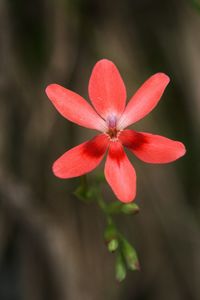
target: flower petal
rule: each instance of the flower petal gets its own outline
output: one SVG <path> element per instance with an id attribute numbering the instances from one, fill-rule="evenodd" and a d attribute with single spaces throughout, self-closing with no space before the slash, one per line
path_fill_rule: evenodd
<path id="1" fill-rule="evenodd" d="M 50 84 L 46 89 L 46 93 L 47 95 L 61 115 L 62 115 L 69 120 L 77 124 L 85 127 L 99 130 L 103 131 L 105 127 L 105 121 L 99 116 L 88 102 L 83 98 L 79 95 L 74 92 L 63 87 L 57 84 Z"/>
<path id="2" fill-rule="evenodd" d="M 144 117 L 149 113 L 152 111 L 159 101 L 164 91 L 170 80 L 168 76 L 163 73 L 157 73 L 149 78 L 137 91 L 132 97 L 127 105 L 125 110 L 119 122 L 119 128 L 124 128 L 136 122 Z"/>
<path id="3" fill-rule="evenodd" d="M 92 140 L 83 143 L 69 150 L 65 153 L 59 158 L 57 159 L 53 165 L 53 171 L 56 176 L 62 178 L 70 178 L 79 176 L 87 173 L 91 171 L 97 167 L 100 163 L 103 158 L 109 142 L 107 136 L 104 134 L 95 136 Z"/>
<path id="4" fill-rule="evenodd" d="M 111 142 L 110 144 L 109 151 L 105 166 L 105 176 L 107 181 L 111 187 L 117 198 L 121 201 L 125 203 L 131 202 L 135 198 L 136 192 L 136 174 L 134 169 L 127 157 L 120 142 Z"/>
<path id="5" fill-rule="evenodd" d="M 114 63 L 106 59 L 103 59 L 96 63 L 93 69 L 90 79 L 89 84 L 89 95 L 93 105 L 98 113 L 106 120 L 109 115 L 115 115 L 119 117 L 123 112 L 125 107 L 126 97 L 126 91 L 124 83 L 117 68 Z"/>
<path id="6" fill-rule="evenodd" d="M 131 130 L 125 130 L 121 132 L 119 138 L 123 145 L 130 149 L 138 158 L 145 162 L 150 163 L 168 163 L 176 160 L 186 153 L 185 146 L 181 142 L 175 141 L 159 135 L 149 134 L 151 133 L 138 132 Z"/>

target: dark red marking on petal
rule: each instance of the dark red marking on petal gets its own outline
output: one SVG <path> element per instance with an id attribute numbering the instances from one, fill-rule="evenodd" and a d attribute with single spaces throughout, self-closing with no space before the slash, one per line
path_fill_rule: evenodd
<path id="1" fill-rule="evenodd" d="M 141 133 L 137 132 L 133 130 L 124 130 L 120 133 L 119 138 L 119 139 L 125 147 L 135 150 L 142 147 L 145 143 L 149 143 L 148 142 L 145 136 Z"/>
<path id="2" fill-rule="evenodd" d="M 86 143 L 85 144 L 82 150 L 82 155 L 90 156 L 93 157 L 97 158 L 102 156 L 105 152 L 108 144 L 108 138 L 105 134 L 101 134 L 101 135 L 96 136 L 92 139 Z"/>
<path id="3" fill-rule="evenodd" d="M 114 140 L 113 142 L 111 141 L 109 149 L 110 160 L 111 159 L 117 162 L 117 163 L 119 167 L 121 163 L 125 157 L 125 152 L 124 152 L 122 147 L 121 144 L 120 145 L 118 141 L 115 142 Z"/>
<path id="4" fill-rule="evenodd" d="M 123 202 L 126 203 L 133 201 L 135 197 L 136 193 L 136 174 L 134 168 L 128 159 L 125 153 L 122 145 L 120 141 L 111 141 L 105 165 L 105 176 L 107 181 L 118 199 Z"/>
<path id="5" fill-rule="evenodd" d="M 185 154 L 186 150 L 184 145 L 181 142 L 172 140 L 163 136 L 142 132 L 137 132 L 130 130 L 124 130 L 119 137 L 123 145 L 130 149 L 138 158 L 145 162 L 150 163 L 167 163 L 172 162 L 178 159 Z"/>
<path id="6" fill-rule="evenodd" d="M 91 171 L 99 165 L 105 153 L 109 143 L 108 135 L 102 134 L 95 137 L 91 140 L 81 144 L 65 152 L 62 156 L 57 159 L 53 165 L 53 171 L 56 176 L 60 178 L 70 178 L 79 176 L 87 173 Z"/>

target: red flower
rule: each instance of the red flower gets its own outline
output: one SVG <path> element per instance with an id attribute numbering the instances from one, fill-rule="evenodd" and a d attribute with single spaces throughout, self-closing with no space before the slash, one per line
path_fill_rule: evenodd
<path id="1" fill-rule="evenodd" d="M 185 154 L 185 147 L 181 142 L 175 141 L 158 135 L 126 129 L 126 127 L 138 121 L 147 115 L 156 106 L 169 82 L 169 77 L 162 73 L 158 73 L 150 77 L 139 89 L 132 97 L 126 107 L 126 91 L 125 86 L 117 68 L 110 60 L 102 59 L 95 65 L 90 78 L 89 85 L 89 94 L 93 107 L 83 98 L 74 92 L 56 84 L 52 84 L 47 87 L 46 92 L 49 98 L 60 113 L 69 120 L 82 126 L 100 131 L 101 133 L 97 135 L 91 140 L 83 143 L 69 150 L 56 160 L 53 166 L 53 171 L 56 176 L 62 178 L 70 178 L 79 176 L 87 173 L 98 167 L 108 149 L 108 153 L 105 165 L 105 176 L 107 181 L 118 199 L 123 202 L 130 202 L 135 198 L 136 190 L 136 173 L 123 148 L 124 145 L 140 159 L 149 163 L 168 163 L 177 159 Z"/>

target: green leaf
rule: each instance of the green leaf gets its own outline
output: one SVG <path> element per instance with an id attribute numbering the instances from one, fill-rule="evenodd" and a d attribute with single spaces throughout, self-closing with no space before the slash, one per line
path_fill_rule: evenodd
<path id="1" fill-rule="evenodd" d="M 91 202 L 95 200 L 96 200 L 96 189 L 94 187 L 86 188 L 84 188 L 86 187 L 81 185 L 74 191 L 74 195 L 80 200 L 86 202 Z"/>

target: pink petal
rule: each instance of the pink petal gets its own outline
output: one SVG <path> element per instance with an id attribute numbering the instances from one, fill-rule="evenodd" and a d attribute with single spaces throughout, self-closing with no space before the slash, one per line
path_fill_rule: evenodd
<path id="1" fill-rule="evenodd" d="M 52 84 L 46 87 L 46 93 L 49 98 L 60 114 L 69 120 L 77 124 L 85 127 L 99 130 L 103 131 L 105 127 L 105 121 L 102 119 L 100 117 L 86 100 L 79 95 L 74 92 L 63 87 L 57 84 Z"/>
<path id="2" fill-rule="evenodd" d="M 93 105 L 98 113 L 106 120 L 109 115 L 113 115 L 120 116 L 123 112 L 125 107 L 126 97 L 126 91 L 124 83 L 121 77 L 119 72 L 114 63 L 106 59 L 103 59 L 96 63 L 93 69 L 90 79 L 89 84 L 89 95 Z"/>
<path id="3" fill-rule="evenodd" d="M 186 150 L 184 145 L 181 142 L 175 141 L 159 135 L 149 134 L 151 133 L 138 132 L 131 130 L 125 130 L 121 132 L 119 138 L 123 145 L 130 149 L 138 158 L 148 163 L 168 163 L 176 160 L 185 154 Z"/>
<path id="4" fill-rule="evenodd" d="M 100 163 L 103 158 L 109 142 L 107 136 L 102 134 L 95 137 L 91 140 L 83 143 L 71 149 L 65 153 L 59 158 L 55 162 L 53 165 L 53 171 L 56 176 L 62 178 L 70 178 L 79 176 L 87 173 L 91 171 L 97 167 Z"/>
<path id="5" fill-rule="evenodd" d="M 168 76 L 163 73 L 157 73 L 149 78 L 137 91 L 132 97 L 127 105 L 125 110 L 119 122 L 119 128 L 124 128 L 136 122 L 144 117 L 152 111 L 159 101 L 164 91 L 170 80 Z"/>
<path id="6" fill-rule="evenodd" d="M 117 198 L 121 201 L 126 203 L 134 200 L 136 193 L 136 174 L 134 169 L 127 157 L 120 142 L 111 142 L 110 144 L 109 151 L 105 166 L 105 176 L 107 181 L 111 187 Z"/>

